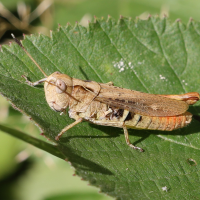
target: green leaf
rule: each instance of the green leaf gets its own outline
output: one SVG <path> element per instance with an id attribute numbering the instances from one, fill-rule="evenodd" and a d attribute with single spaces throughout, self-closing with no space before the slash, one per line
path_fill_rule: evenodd
<path id="1" fill-rule="evenodd" d="M 26 36 L 23 45 L 45 72 L 48 76 L 55 71 L 59 71 L 75 78 L 92 80 L 105 83 L 111 81 L 117 86 L 137 90 L 144 92 L 160 94 L 180 94 L 194 91 L 199 92 L 200 81 L 199 77 L 200 71 L 200 23 L 190 21 L 187 27 L 179 21 L 172 23 L 166 19 L 160 19 L 155 16 L 147 20 L 131 19 L 122 18 L 117 22 L 111 18 L 98 20 L 94 23 L 90 23 L 88 29 L 76 24 L 75 26 L 59 27 L 58 31 L 52 33 L 51 38 L 41 35 Z M 199 155 L 200 143 L 200 125 L 198 121 L 193 120 L 191 124 L 185 128 L 170 132 L 138 130 L 129 130 L 131 142 L 144 149 L 144 154 L 127 147 L 122 130 L 117 128 L 92 125 L 86 122 L 77 125 L 65 133 L 58 143 L 58 147 L 75 168 L 78 175 L 101 189 L 101 191 L 119 199 L 159 199 L 200 198 L 199 187 L 199 167 L 200 159 Z M 46 102 L 44 94 L 43 87 L 30 87 L 20 75 L 25 75 L 33 82 L 43 78 L 43 75 L 19 46 L 14 43 L 9 46 L 3 46 L 0 55 L 0 72 L 1 76 L 0 89 L 1 93 L 13 103 L 17 108 L 31 117 L 43 130 L 46 135 L 53 140 L 58 133 L 67 125 L 74 121 L 66 115 L 60 115 L 50 109 Z M 195 106 L 190 107 L 190 111 L 195 114 L 199 113 L 199 102 Z"/>

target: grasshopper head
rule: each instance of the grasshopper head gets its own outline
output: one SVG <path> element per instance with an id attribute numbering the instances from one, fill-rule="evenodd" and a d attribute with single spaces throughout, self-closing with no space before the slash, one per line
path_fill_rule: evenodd
<path id="1" fill-rule="evenodd" d="M 50 107 L 55 111 L 56 111 L 60 112 L 65 111 L 69 104 L 70 99 L 70 95 L 72 91 L 72 86 L 73 86 L 72 82 L 72 78 L 65 74 L 61 74 L 60 72 L 55 72 L 49 76 L 45 82 L 44 87 L 45 92 L 46 100 Z"/>
<path id="2" fill-rule="evenodd" d="M 38 68 L 44 75 L 46 77 L 45 80 L 43 79 L 34 83 L 29 82 L 25 76 L 23 76 L 26 80 L 27 83 L 29 83 L 29 85 L 34 86 L 40 84 L 41 82 L 45 82 L 44 87 L 46 99 L 47 102 L 52 109 L 59 112 L 65 111 L 69 104 L 70 99 L 72 90 L 72 86 L 73 86 L 72 82 L 72 78 L 64 74 L 62 74 L 59 72 L 55 72 L 49 76 L 46 75 L 46 74 L 39 65 L 30 54 L 24 47 L 21 42 L 17 39 L 15 37 L 13 34 L 11 34 L 16 43 L 20 46 L 34 63 Z"/>

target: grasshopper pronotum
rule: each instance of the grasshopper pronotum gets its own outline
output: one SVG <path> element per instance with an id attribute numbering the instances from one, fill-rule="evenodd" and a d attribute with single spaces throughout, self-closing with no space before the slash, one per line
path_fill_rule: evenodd
<path id="1" fill-rule="evenodd" d="M 85 120 L 95 124 L 123 128 L 126 142 L 131 148 L 142 151 L 144 150 L 131 144 L 130 142 L 127 128 L 138 129 L 160 130 L 165 131 L 170 131 L 181 128 L 189 124 L 192 119 L 192 113 L 187 112 L 189 105 L 196 103 L 199 99 L 199 93 L 194 92 L 178 95 L 160 95 L 150 94 L 114 86 L 111 81 L 106 84 L 72 78 L 65 74 L 59 72 L 55 72 L 48 77 L 45 73 L 23 46 L 21 42 L 12 35 L 17 44 L 22 48 L 43 74 L 46 77 L 33 83 L 27 80 L 25 76 L 24 77 L 29 85 L 34 86 L 44 82 L 44 89 L 47 103 L 54 111 L 61 112 L 65 112 L 68 106 L 69 108 L 68 113 L 70 118 L 76 119 L 74 123 L 66 126 L 55 138 L 57 141 L 63 134 L 65 132 L 77 124 Z"/>

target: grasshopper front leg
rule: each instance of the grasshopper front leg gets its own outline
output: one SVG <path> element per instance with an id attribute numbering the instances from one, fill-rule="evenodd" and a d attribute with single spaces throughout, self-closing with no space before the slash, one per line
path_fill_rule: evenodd
<path id="1" fill-rule="evenodd" d="M 48 78 L 44 78 L 38 81 L 34 82 L 29 81 L 27 77 L 24 75 L 22 75 L 23 79 L 24 77 L 26 81 L 25 81 L 28 85 L 33 86 L 39 85 L 40 84 L 46 81 L 47 79 Z"/>
<path id="2" fill-rule="evenodd" d="M 67 126 L 63 129 L 62 130 L 55 138 L 55 140 L 57 140 L 58 142 L 59 139 L 65 132 L 79 123 L 83 121 L 83 118 L 78 118 L 76 121 L 71 124 Z"/>

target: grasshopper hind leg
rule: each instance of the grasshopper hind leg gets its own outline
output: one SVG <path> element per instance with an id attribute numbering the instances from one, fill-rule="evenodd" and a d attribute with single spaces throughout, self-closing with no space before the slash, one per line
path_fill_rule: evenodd
<path id="1" fill-rule="evenodd" d="M 90 119 L 89 121 L 93 123 L 98 125 L 109 126 L 114 127 L 123 128 L 124 132 L 125 138 L 127 145 L 133 149 L 138 150 L 141 152 L 145 151 L 142 148 L 135 146 L 134 145 L 130 143 L 129 136 L 127 128 L 124 123 L 125 122 L 108 121 L 96 120 Z"/>
<path id="2" fill-rule="evenodd" d="M 128 131 L 126 126 L 124 124 L 123 128 L 126 142 L 128 146 L 136 150 L 139 150 L 140 152 L 144 152 L 144 150 L 142 148 L 135 146 L 134 145 L 130 143 Z"/>

